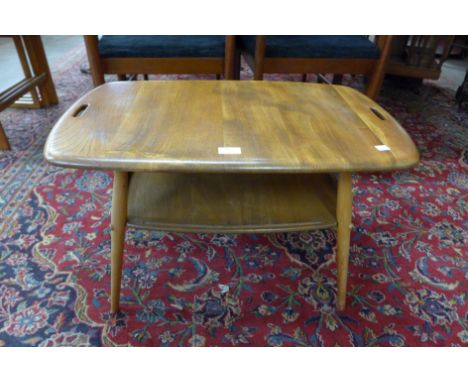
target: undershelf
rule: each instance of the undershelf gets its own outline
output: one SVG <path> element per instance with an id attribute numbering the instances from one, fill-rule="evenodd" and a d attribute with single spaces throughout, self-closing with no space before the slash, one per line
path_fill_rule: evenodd
<path id="1" fill-rule="evenodd" d="M 302 231 L 336 226 L 335 212 L 336 194 L 334 182 L 325 174 L 274 174 L 194 174 L 164 173 L 133 173 L 130 178 L 128 205 L 128 224 L 135 227 L 177 232 L 227 232 L 238 233 Z"/>

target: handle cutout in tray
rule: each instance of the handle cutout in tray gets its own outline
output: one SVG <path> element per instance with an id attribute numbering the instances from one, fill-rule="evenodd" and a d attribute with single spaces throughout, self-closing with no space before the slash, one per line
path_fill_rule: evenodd
<path id="1" fill-rule="evenodd" d="M 375 115 L 380 119 L 383 121 L 387 120 L 386 119 L 382 114 L 381 112 L 380 112 L 376 109 L 372 107 L 370 107 L 370 109 L 373 113 Z"/>
<path id="2" fill-rule="evenodd" d="M 79 106 L 77 110 L 71 115 L 74 117 L 79 117 L 83 115 L 88 108 L 89 106 L 89 104 L 84 104 L 80 106 Z"/>

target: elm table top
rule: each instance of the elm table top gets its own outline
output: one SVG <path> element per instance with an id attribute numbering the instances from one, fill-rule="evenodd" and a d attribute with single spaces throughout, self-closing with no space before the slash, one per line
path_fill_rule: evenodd
<path id="1" fill-rule="evenodd" d="M 419 156 L 415 146 L 406 132 L 383 108 L 356 90 L 343 86 L 289 82 L 247 81 L 194 81 L 148 81 L 107 83 L 91 91 L 76 102 L 61 118 L 50 133 L 45 148 L 45 157 L 51 163 L 65 166 L 138 172 L 159 171 L 164 172 L 299 173 L 379 171 L 407 168 L 417 164 Z"/>

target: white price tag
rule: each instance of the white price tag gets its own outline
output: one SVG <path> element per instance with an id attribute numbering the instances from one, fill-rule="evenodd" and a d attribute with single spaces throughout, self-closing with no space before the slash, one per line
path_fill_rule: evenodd
<path id="1" fill-rule="evenodd" d="M 390 151 L 391 149 L 386 145 L 375 145 L 374 147 L 379 151 Z"/>
<path id="2" fill-rule="evenodd" d="M 241 154 L 241 148 L 239 147 L 218 147 L 218 154 L 221 155 L 237 155 Z"/>

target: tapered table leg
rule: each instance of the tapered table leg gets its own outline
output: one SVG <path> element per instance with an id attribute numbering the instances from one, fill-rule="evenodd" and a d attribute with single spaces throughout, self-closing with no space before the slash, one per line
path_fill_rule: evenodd
<path id="1" fill-rule="evenodd" d="M 125 239 L 125 231 L 127 219 L 128 180 L 128 172 L 114 171 L 113 192 L 112 198 L 111 221 L 111 312 L 116 313 L 119 309 L 123 256 Z"/>
<path id="2" fill-rule="evenodd" d="M 340 173 L 338 180 L 337 203 L 337 208 L 336 212 L 337 216 L 337 278 L 338 282 L 337 307 L 340 311 L 344 309 L 346 304 L 346 295 L 348 271 L 348 265 L 352 216 L 352 173 Z"/>

